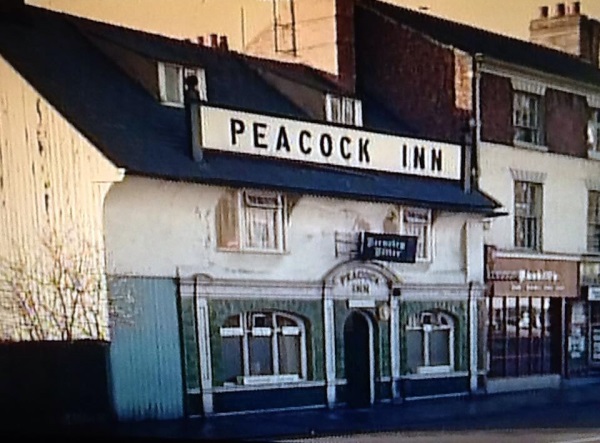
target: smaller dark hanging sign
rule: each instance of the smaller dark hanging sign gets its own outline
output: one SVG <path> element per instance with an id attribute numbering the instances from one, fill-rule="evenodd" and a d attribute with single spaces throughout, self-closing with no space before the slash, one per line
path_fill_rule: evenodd
<path id="1" fill-rule="evenodd" d="M 361 241 L 359 251 L 359 258 L 362 260 L 378 260 L 391 262 L 414 263 L 416 256 L 416 251 L 417 237 L 391 234 L 383 234 L 363 232 L 361 237 Z"/>

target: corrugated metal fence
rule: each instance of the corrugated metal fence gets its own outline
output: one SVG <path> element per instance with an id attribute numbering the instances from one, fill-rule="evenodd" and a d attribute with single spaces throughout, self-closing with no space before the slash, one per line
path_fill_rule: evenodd
<path id="1" fill-rule="evenodd" d="M 157 278 L 134 278 L 118 279 L 112 278 L 110 285 L 111 293 L 117 296 L 124 295 L 127 291 L 134 296 L 133 314 L 128 322 L 117 322 L 113 330 L 110 356 L 113 403 L 118 419 L 124 421 L 179 418 L 184 416 L 182 368 L 177 306 L 177 287 L 175 279 Z"/>

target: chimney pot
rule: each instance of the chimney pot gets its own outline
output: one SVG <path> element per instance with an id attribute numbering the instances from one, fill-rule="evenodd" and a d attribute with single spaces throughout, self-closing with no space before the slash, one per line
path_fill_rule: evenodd
<path id="1" fill-rule="evenodd" d="M 214 33 L 210 34 L 210 46 L 213 48 L 217 48 L 218 46 L 218 35 Z"/>
<path id="2" fill-rule="evenodd" d="M 204 46 L 205 44 L 204 36 L 198 36 L 197 39 L 197 44 L 200 46 Z"/>
<path id="3" fill-rule="evenodd" d="M 556 4 L 556 15 L 557 17 L 561 17 L 565 16 L 565 4 L 563 3 L 560 3 Z"/>
<path id="4" fill-rule="evenodd" d="M 572 3 L 571 8 L 571 14 L 574 15 L 580 15 L 581 11 L 581 3 L 578 1 L 576 1 Z"/>
<path id="5" fill-rule="evenodd" d="M 549 7 L 547 6 L 542 6 L 539 8 L 540 12 L 540 18 L 548 18 L 549 12 Z"/>
<path id="6" fill-rule="evenodd" d="M 226 35 L 221 35 L 219 38 L 219 49 L 226 51 L 228 50 L 228 40 Z"/>

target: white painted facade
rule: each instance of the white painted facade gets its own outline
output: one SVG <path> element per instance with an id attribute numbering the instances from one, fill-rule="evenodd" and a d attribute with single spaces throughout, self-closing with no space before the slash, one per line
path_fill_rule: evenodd
<path id="1" fill-rule="evenodd" d="M 350 257 L 336 257 L 335 233 L 382 232 L 384 218 L 393 205 L 308 196 L 301 196 L 290 212 L 287 227 L 287 250 L 283 254 L 219 251 L 216 242 L 216 205 L 227 188 L 187 183 L 180 183 L 137 177 L 128 177 L 115 186 L 108 193 L 105 208 L 106 243 L 109 272 L 114 274 L 152 276 L 185 276 L 201 273 L 217 279 L 273 280 L 284 281 L 319 281 L 335 266 L 345 261 Z M 479 284 L 483 281 L 482 224 L 481 217 L 462 213 L 434 212 L 433 225 L 433 260 L 428 263 L 402 264 L 391 263 L 385 264 L 407 284 L 465 284 L 469 280 Z"/>
<path id="2" fill-rule="evenodd" d="M 543 182 L 543 205 L 542 250 L 546 252 L 566 254 L 582 254 L 586 252 L 588 190 L 598 189 L 600 185 L 600 161 L 580 158 L 517 147 L 481 142 L 480 147 L 480 186 L 483 191 L 495 197 L 510 215 L 494 219 L 485 234 L 486 244 L 492 244 L 502 249 L 514 249 L 514 178 L 531 176 Z"/>
<path id="3" fill-rule="evenodd" d="M 0 57 L 0 233 L 0 258 L 11 261 L 22 251 L 30 258 L 36 257 L 41 249 L 40 243 L 50 236 L 69 239 L 73 248 L 78 248 L 77 242 L 94 245 L 101 251 L 103 246 L 103 206 L 106 193 L 112 184 L 122 178 L 122 172 L 108 160 L 4 60 Z M 5 311 L 1 323 L 0 338 L 18 338 L 20 334 L 12 328 L 14 318 L 7 317 Z M 104 266 L 103 260 L 99 260 L 98 269 L 102 270 Z"/>

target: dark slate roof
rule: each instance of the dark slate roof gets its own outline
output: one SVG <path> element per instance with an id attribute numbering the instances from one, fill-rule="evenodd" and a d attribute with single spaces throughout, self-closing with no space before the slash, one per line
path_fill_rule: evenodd
<path id="1" fill-rule="evenodd" d="M 575 56 L 536 44 L 494 33 L 470 26 L 451 21 L 377 0 L 359 0 L 359 7 L 371 9 L 415 30 L 427 35 L 439 42 L 473 54 L 479 54 L 515 65 L 522 66 L 571 79 L 600 86 L 600 70 L 589 63 L 582 61 Z"/>
<path id="2" fill-rule="evenodd" d="M 66 15 L 28 7 L 28 16 L 18 21 L 8 21 L 0 16 L 0 54 L 79 131 L 116 165 L 125 169 L 127 174 L 201 183 L 269 188 L 311 194 L 429 206 L 459 211 L 490 213 L 498 205 L 495 201 L 476 191 L 470 194 L 463 193 L 458 182 L 340 169 L 206 151 L 205 161 L 200 163 L 193 161 L 187 142 L 184 110 L 162 105 L 87 39 L 82 36 L 79 24 L 84 22 Z M 116 33 L 141 54 L 167 61 L 197 63 L 206 69 L 209 99 L 212 104 L 303 119 L 308 116 L 272 88 L 237 55 L 200 47 L 188 43 L 135 31 L 122 32 L 121 28 L 114 27 Z"/>

